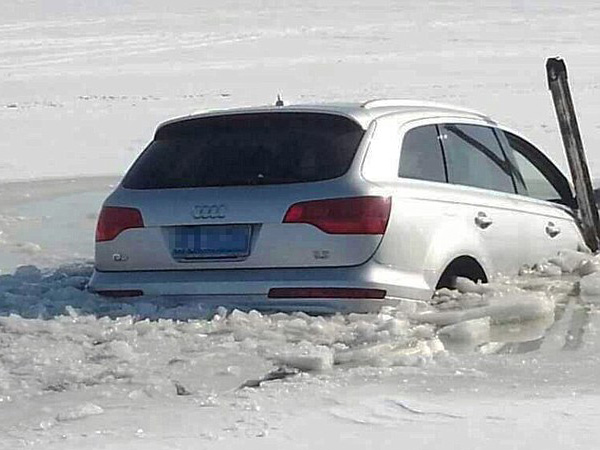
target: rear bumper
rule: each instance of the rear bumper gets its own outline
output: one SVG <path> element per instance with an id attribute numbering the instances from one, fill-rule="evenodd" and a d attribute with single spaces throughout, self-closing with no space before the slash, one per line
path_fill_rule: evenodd
<path id="1" fill-rule="evenodd" d="M 89 290 L 93 292 L 139 290 L 143 291 L 144 295 L 174 298 L 184 300 L 197 300 L 208 305 L 234 307 L 243 309 L 280 310 L 307 310 L 319 312 L 349 311 L 368 312 L 379 310 L 383 305 L 396 303 L 400 300 L 429 300 L 433 291 L 424 281 L 422 276 L 399 272 L 371 261 L 360 266 L 337 268 L 259 269 L 197 270 L 175 271 L 144 271 L 106 272 L 95 270 L 90 281 Z M 386 291 L 386 297 L 382 299 L 274 299 L 267 296 L 272 288 L 317 288 L 360 288 L 381 289 Z"/>

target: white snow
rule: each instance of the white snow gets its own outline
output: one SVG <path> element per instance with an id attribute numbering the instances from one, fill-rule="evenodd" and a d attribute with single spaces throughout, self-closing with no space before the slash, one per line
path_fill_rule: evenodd
<path id="1" fill-rule="evenodd" d="M 0 179 L 24 179 L 40 177 L 122 173 L 150 139 L 157 123 L 173 116 L 184 115 L 196 110 L 273 103 L 280 92 L 286 102 L 345 101 L 384 97 L 417 98 L 455 103 L 487 112 L 537 141 L 565 169 L 566 165 L 543 69 L 546 57 L 561 55 L 566 57 L 584 140 L 590 150 L 599 147 L 597 112 L 600 102 L 596 73 L 600 50 L 596 44 L 600 11 L 593 0 L 534 2 L 494 1 L 483 4 L 472 0 L 391 2 L 380 0 L 366 2 L 302 0 L 253 2 L 249 1 L 133 0 L 112 1 L 70 0 L 47 2 L 39 0 L 6 0 L 0 22 L 0 129 L 6 130 L 0 143 Z M 592 172 L 600 174 L 600 161 L 594 151 L 589 153 Z"/>
<path id="2" fill-rule="evenodd" d="M 20 265 L 34 264 L 44 266 L 55 266 L 68 262 L 90 260 L 93 256 L 93 240 L 96 218 L 102 202 L 111 189 L 119 180 L 115 177 L 95 177 L 93 178 L 46 180 L 33 183 L 0 183 L 0 274 L 10 272 Z"/>
<path id="3" fill-rule="evenodd" d="M 599 175 L 597 111 L 600 105 L 598 74 L 600 8 L 592 1 L 559 2 L 387 1 L 250 1 L 67 0 L 61 1 L 7 0 L 0 17 L 0 181 L 22 180 L 0 184 L 0 448 L 78 449 L 233 449 L 330 448 L 592 449 L 599 443 L 600 256 L 564 251 L 521 271 L 521 275 L 481 286 L 462 279 L 458 292 L 440 291 L 428 306 L 402 305 L 369 315 L 317 316 L 214 310 L 195 303 L 169 303 L 153 298 L 107 301 L 84 291 L 92 269 L 94 223 L 101 202 L 152 135 L 158 121 L 201 109 L 272 103 L 280 92 L 286 102 L 344 101 L 383 97 L 424 98 L 481 109 L 533 139 L 562 167 L 566 167 L 543 68 L 546 56 L 565 56 L 592 172 Z"/>

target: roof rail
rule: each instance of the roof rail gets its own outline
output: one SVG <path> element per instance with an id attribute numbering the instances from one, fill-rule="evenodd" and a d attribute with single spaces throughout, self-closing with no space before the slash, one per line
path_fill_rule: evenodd
<path id="1" fill-rule="evenodd" d="M 490 120 L 488 116 L 478 111 L 453 105 L 428 101 L 399 99 L 372 99 L 361 104 L 361 108 L 368 109 L 382 107 L 433 107 L 443 109 L 468 113 Z"/>

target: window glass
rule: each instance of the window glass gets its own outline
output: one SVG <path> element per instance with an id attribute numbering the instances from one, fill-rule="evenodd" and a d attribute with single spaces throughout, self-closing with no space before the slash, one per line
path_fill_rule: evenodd
<path id="1" fill-rule="evenodd" d="M 449 182 L 464 185 L 511 193 L 515 191 L 510 169 L 511 165 L 506 159 L 498 141 L 492 129 L 484 126 L 453 124 L 443 124 L 441 128 L 442 139 L 447 161 Z"/>
<path id="2" fill-rule="evenodd" d="M 408 131 L 405 136 L 403 141 L 400 158 L 399 175 L 401 177 L 433 181 L 445 182 L 446 178 L 443 155 L 438 136 L 436 125 L 429 125 L 416 128 Z"/>
<path id="3" fill-rule="evenodd" d="M 515 157 L 519 170 L 522 174 L 527 191 L 527 195 L 534 198 L 544 200 L 560 200 L 560 195 L 552 185 L 534 165 L 521 154 L 515 152 Z"/>
<path id="4" fill-rule="evenodd" d="M 506 132 L 502 132 L 506 138 L 509 146 L 513 150 L 513 154 L 519 171 L 523 179 L 527 192 L 523 194 L 538 199 L 552 201 L 557 201 L 561 200 L 561 195 L 559 192 L 548 179 L 540 170 L 537 166 L 522 154 L 530 147 L 530 151 L 533 146 L 522 139 L 516 136 Z"/>
<path id="5" fill-rule="evenodd" d="M 247 185 L 297 183 L 333 179 L 346 173 L 349 169 L 364 133 L 363 129 L 352 120 L 331 114 L 278 112 L 274 113 L 240 114 L 197 118 L 175 122 L 164 126 L 157 131 L 155 138 L 134 164 L 124 179 L 123 187 L 137 189 L 185 188 L 215 186 L 243 186 Z"/>

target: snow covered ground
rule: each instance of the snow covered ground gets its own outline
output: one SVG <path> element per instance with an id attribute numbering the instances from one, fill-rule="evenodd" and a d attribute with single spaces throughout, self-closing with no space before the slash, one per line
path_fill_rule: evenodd
<path id="1" fill-rule="evenodd" d="M 93 228 L 101 201 L 150 138 L 157 121 L 199 109 L 270 103 L 280 91 L 287 101 L 356 100 L 385 96 L 439 100 L 480 109 L 532 137 L 564 168 L 559 137 L 544 76 L 544 58 L 560 54 L 566 58 L 593 173 L 600 176 L 598 105 L 600 100 L 598 80 L 600 7 L 593 1 L 549 2 L 402 1 L 260 1 L 60 0 L 6 0 L 0 16 L 0 181 L 0 194 L 0 448 L 81 449 L 392 448 L 591 449 L 599 442 L 600 401 L 597 378 L 600 371 L 600 258 L 568 253 L 483 289 L 465 283 L 460 294 L 441 293 L 431 306 L 406 305 L 374 315 L 310 317 L 303 314 L 213 313 L 196 304 L 164 304 L 152 298 L 130 303 L 103 301 L 83 290 L 91 271 Z"/>
<path id="2" fill-rule="evenodd" d="M 93 257 L 94 231 L 97 215 L 103 200 L 117 182 L 119 177 L 95 177 L 76 179 L 63 179 L 29 182 L 0 183 L 0 274 L 13 272 L 18 265 L 35 264 L 45 267 L 57 266 L 62 263 L 89 260 Z"/>
<path id="3" fill-rule="evenodd" d="M 565 168 L 550 97 L 546 84 L 544 64 L 547 57 L 561 55 L 567 60 L 585 142 L 591 150 L 600 146 L 598 110 L 600 103 L 598 76 L 600 5 L 594 0 L 527 2 L 523 1 L 409 0 L 403 2 L 339 0 L 234 1 L 150 0 L 56 0 L 4 0 L 0 20 L 0 168 L 0 179 L 122 173 L 151 137 L 157 122 L 200 109 L 272 103 L 280 91 L 288 102 L 363 100 L 375 97 L 422 98 L 453 103 L 482 110 L 531 137 Z M 591 151 L 591 166 L 600 175 L 600 156 Z"/>

